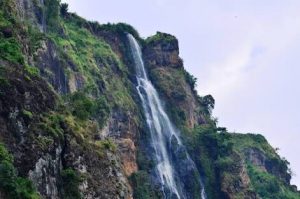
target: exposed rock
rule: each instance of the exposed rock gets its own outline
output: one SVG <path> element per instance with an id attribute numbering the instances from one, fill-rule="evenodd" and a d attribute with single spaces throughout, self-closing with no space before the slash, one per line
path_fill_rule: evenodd
<path id="1" fill-rule="evenodd" d="M 198 112 L 199 106 L 197 102 L 197 97 L 191 87 L 187 82 L 185 78 L 185 72 L 183 67 L 183 63 L 179 55 L 178 42 L 176 38 L 168 34 L 162 33 L 158 33 L 145 41 L 149 40 L 144 48 L 143 52 L 145 63 L 148 69 L 149 75 L 153 83 L 160 92 L 160 95 L 162 95 L 164 101 L 169 102 L 166 105 L 170 111 L 170 107 L 176 107 L 177 111 L 177 117 L 175 113 L 171 113 L 171 117 L 176 121 L 177 120 L 186 121 L 188 127 L 192 128 L 196 125 L 205 123 L 204 117 Z"/>

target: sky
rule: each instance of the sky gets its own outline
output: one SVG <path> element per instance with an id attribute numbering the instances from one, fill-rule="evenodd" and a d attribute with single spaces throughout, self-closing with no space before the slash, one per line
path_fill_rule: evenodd
<path id="1" fill-rule="evenodd" d="M 180 55 L 184 59 L 185 68 L 198 79 L 197 88 L 199 95 L 212 94 L 216 101 L 214 116 L 218 118 L 219 126 L 227 127 L 228 131 L 248 133 L 247 132 L 264 134 L 273 147 L 279 147 L 279 154 L 288 160 L 294 174 L 291 182 L 300 188 L 300 142 L 300 74 L 300 0 L 294 0 L 170 0 L 111 0 L 107 1 L 101 0 L 62 0 L 69 4 L 69 10 L 89 20 L 107 23 L 125 22 L 135 27 L 144 39 L 158 31 L 166 32 L 174 35 L 179 39 Z"/>

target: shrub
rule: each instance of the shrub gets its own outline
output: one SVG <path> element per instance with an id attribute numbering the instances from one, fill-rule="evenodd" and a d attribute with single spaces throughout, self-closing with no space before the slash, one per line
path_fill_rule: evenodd
<path id="1" fill-rule="evenodd" d="M 109 23 L 107 24 L 106 24 L 99 26 L 99 30 L 103 30 L 110 31 L 123 35 L 123 34 L 128 33 L 132 34 L 136 39 L 137 39 L 141 38 L 139 37 L 139 33 L 130 25 L 125 23 L 121 23 L 113 24 Z"/>
<path id="2" fill-rule="evenodd" d="M 117 149 L 117 147 L 115 143 L 110 139 L 104 139 L 106 140 L 96 141 L 96 145 L 102 149 L 109 150 L 113 152 L 115 152 Z"/>
<path id="3" fill-rule="evenodd" d="M 66 199 L 80 199 L 82 198 L 78 187 L 79 187 L 80 183 L 82 179 L 81 178 L 77 172 L 70 168 L 69 168 L 67 169 L 66 169 L 61 172 L 63 189 L 63 198 Z"/>
<path id="4" fill-rule="evenodd" d="M 32 182 L 25 178 L 19 177 L 18 178 L 17 172 L 13 165 L 13 158 L 11 154 L 7 151 L 3 144 L 0 143 L 0 188 L 9 198 L 14 199 L 36 199 L 40 198 L 35 189 L 32 183 Z"/>
<path id="5" fill-rule="evenodd" d="M 63 17 L 67 16 L 68 12 L 68 4 L 66 3 L 62 3 L 60 7 L 60 12 Z"/>
<path id="6" fill-rule="evenodd" d="M 71 103 L 72 113 L 77 117 L 82 120 L 84 120 L 89 119 L 89 118 L 96 110 L 96 106 L 94 102 L 82 92 L 75 92 L 71 97 Z"/>
<path id="7" fill-rule="evenodd" d="M 25 65 L 24 71 L 32 77 L 36 77 L 39 76 L 39 69 L 38 68 L 27 65 Z"/>
<path id="8" fill-rule="evenodd" d="M 70 107 L 71 109 L 73 114 L 77 117 L 82 120 L 86 120 L 92 117 L 93 117 L 97 118 L 100 125 L 101 126 L 102 126 L 107 118 L 110 111 L 110 109 L 106 99 L 103 97 L 99 97 L 99 98 L 95 100 L 89 97 L 84 93 L 80 91 L 75 93 L 70 97 Z"/>
<path id="9" fill-rule="evenodd" d="M 29 119 L 32 119 L 33 115 L 32 112 L 25 110 L 22 111 L 23 116 L 24 116 Z"/>
<path id="10" fill-rule="evenodd" d="M 54 31 L 58 30 L 59 26 L 59 18 L 60 6 L 60 2 L 57 0 L 45 0 L 46 16 L 46 22 L 47 26 L 50 31 Z"/>
<path id="11" fill-rule="evenodd" d="M 151 184 L 149 174 L 143 171 L 138 171 L 130 176 L 130 180 L 134 188 L 134 192 L 133 194 L 135 199 L 155 199 L 162 198 L 162 193 L 159 191 L 154 189 L 156 188 Z"/>
<path id="12" fill-rule="evenodd" d="M 4 59 L 13 63 L 25 64 L 24 63 L 24 58 L 22 54 L 21 48 L 19 44 L 15 38 L 1 38 L 1 34 L 0 37 L 0 58 Z"/>
<path id="13" fill-rule="evenodd" d="M 215 101 L 213 97 L 211 96 L 213 95 L 207 95 L 203 97 L 198 96 L 198 101 L 200 104 L 201 105 L 202 105 L 204 109 L 204 113 L 207 114 L 211 114 L 212 110 L 213 110 L 215 105 Z"/>

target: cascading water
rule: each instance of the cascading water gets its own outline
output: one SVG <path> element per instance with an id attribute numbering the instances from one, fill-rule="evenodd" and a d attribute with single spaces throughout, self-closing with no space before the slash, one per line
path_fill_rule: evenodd
<path id="1" fill-rule="evenodd" d="M 187 198 L 187 199 L 194 198 L 186 189 L 190 189 L 191 179 L 188 183 L 183 182 L 182 178 L 186 178 L 189 175 L 195 179 L 196 183 L 193 182 L 192 187 L 195 183 L 199 192 L 199 194 L 202 199 L 206 199 L 202 181 L 194 163 L 187 153 L 185 148 L 182 144 L 177 132 L 173 126 L 162 105 L 157 92 L 148 77 L 145 69 L 141 51 L 139 44 L 131 34 L 127 34 L 135 65 L 137 82 L 137 90 L 142 102 L 147 124 L 151 134 L 151 143 L 155 153 L 154 155 L 157 162 L 156 168 L 157 172 L 164 196 L 166 199 Z M 182 157 L 178 158 L 178 153 Z"/>

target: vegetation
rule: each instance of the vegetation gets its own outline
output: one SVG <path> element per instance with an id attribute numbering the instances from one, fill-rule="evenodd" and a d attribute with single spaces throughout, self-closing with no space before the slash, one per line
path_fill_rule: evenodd
<path id="1" fill-rule="evenodd" d="M 131 26 L 125 23 L 100 25 L 95 22 L 88 22 L 75 14 L 68 13 L 68 4 L 60 4 L 60 0 L 45 0 L 45 7 L 40 8 L 40 12 L 45 14 L 45 32 L 41 32 L 28 21 L 21 22 L 17 17 L 13 0 L 1 0 L 0 5 L 0 59 L 10 66 L 20 65 L 28 81 L 33 77 L 39 78 L 39 69 L 29 65 L 44 41 L 51 44 L 58 58 L 61 69 L 66 74 L 66 78 L 76 85 L 71 94 L 64 96 L 59 110 L 36 114 L 22 107 L 21 116 L 31 121 L 37 117 L 37 126 L 32 130 L 39 131 L 34 137 L 37 147 L 45 151 L 58 142 L 67 141 L 68 137 L 74 142 L 79 142 L 83 148 L 95 149 L 99 152 L 107 151 L 116 152 L 117 146 L 112 139 L 95 140 L 95 136 L 106 123 L 112 111 L 131 113 L 137 122 L 140 118 L 134 115 L 137 111 L 137 105 L 133 98 L 132 90 L 133 86 L 128 77 L 131 76 L 125 64 L 127 59 L 119 55 L 100 35 L 109 34 L 122 40 L 128 32 L 145 45 L 157 42 L 168 43 L 177 41 L 174 36 L 159 32 L 154 36 L 141 41 L 137 31 Z M 209 198 L 222 198 L 220 191 L 222 185 L 239 183 L 239 177 L 236 173 L 241 163 L 246 160 L 246 151 L 253 148 L 263 154 L 279 173 L 289 173 L 288 162 L 281 159 L 267 142 L 263 136 L 251 134 L 229 134 L 225 128 L 218 128 L 215 121 L 211 116 L 211 112 L 215 105 L 215 99 L 210 95 L 197 98 L 199 107 L 197 111 L 205 120 L 204 124 L 197 126 L 193 129 L 187 129 L 188 112 L 184 106 L 189 103 L 196 94 L 195 88 L 197 79 L 182 68 L 170 68 L 154 68 L 150 72 L 151 79 L 162 96 L 167 100 L 166 106 L 176 126 L 183 129 L 182 138 L 191 156 L 204 176 L 204 181 Z M 13 164 L 13 158 L 2 144 L 0 144 L 0 190 L 10 198 L 35 199 L 40 197 L 37 193 L 32 183 L 27 179 L 18 175 L 17 171 Z M 282 179 L 273 173 L 264 171 L 250 162 L 247 162 L 247 172 L 251 180 L 251 185 L 247 191 L 257 191 L 261 198 L 299 198 L 299 194 L 295 193 Z M 162 198 L 162 193 L 152 183 L 150 174 L 155 164 L 139 147 L 137 159 L 140 170 L 130 177 L 130 181 L 134 189 L 134 198 Z M 61 172 L 63 198 L 82 198 L 78 188 L 83 178 L 75 169 L 67 168 Z M 4 69 L 0 66 L 0 88 L 11 85 Z M 119 44 L 124 48 L 124 44 Z"/>
<path id="2" fill-rule="evenodd" d="M 281 198 L 290 199 L 298 199 L 299 197 L 299 193 L 294 192 L 291 188 L 278 179 L 279 178 L 267 172 L 263 171 L 259 168 L 250 164 L 248 164 L 248 171 L 251 181 L 253 189 L 257 192 L 260 197 L 264 199 L 283 199 Z"/>
<path id="3" fill-rule="evenodd" d="M 153 187 L 153 186 L 150 180 L 150 176 L 145 172 L 144 171 L 140 171 L 138 172 L 133 174 L 130 178 L 130 180 L 134 188 L 134 198 L 137 199 L 158 199 L 162 198 L 162 193 Z"/>
<path id="4" fill-rule="evenodd" d="M 203 114 L 209 115 L 211 114 L 213 109 L 214 109 L 215 103 L 215 102 L 214 98 L 210 95 L 207 95 L 203 97 L 197 96 L 198 103 L 201 105 L 201 110 L 199 111 Z"/>
<path id="5" fill-rule="evenodd" d="M 42 122 L 39 123 L 39 128 L 43 130 L 45 135 L 49 135 L 53 137 L 54 138 L 62 138 L 64 134 L 64 132 L 62 128 L 62 125 L 64 121 L 63 115 L 60 114 L 55 112 L 50 112 L 52 113 L 45 114 L 42 119 Z"/>
<path id="6" fill-rule="evenodd" d="M 58 31 L 60 27 L 60 1 L 58 0 L 46 0 L 44 1 L 45 5 L 45 13 L 46 17 L 45 18 L 48 32 L 49 31 Z"/>
<path id="7" fill-rule="evenodd" d="M 62 3 L 60 6 L 60 12 L 63 17 L 66 17 L 68 13 L 68 4 L 66 3 Z"/>
<path id="8" fill-rule="evenodd" d="M 21 47 L 16 37 L 16 31 L 14 27 L 16 24 L 14 17 L 10 14 L 1 10 L 0 11 L 0 58 L 9 61 L 13 63 L 19 63 L 23 64 L 24 62 L 24 58 L 22 54 Z M 2 3 L 6 2 L 7 1 L 3 1 Z"/>
<path id="9" fill-rule="evenodd" d="M 62 194 L 64 199 L 81 199 L 82 197 L 78 188 L 82 180 L 80 176 L 77 172 L 70 168 L 66 169 L 61 172 L 63 188 L 63 192 Z"/>
<path id="10" fill-rule="evenodd" d="M 25 65 L 24 71 L 32 77 L 36 77 L 39 76 L 39 69 L 38 68 L 27 65 Z"/>
<path id="11" fill-rule="evenodd" d="M 96 29 L 101 31 L 102 30 L 108 31 L 112 33 L 116 33 L 120 35 L 125 35 L 123 34 L 129 33 L 134 36 L 134 37 L 138 39 L 140 38 L 139 34 L 131 25 L 124 23 L 119 23 L 115 24 L 107 23 L 109 24 L 104 24 L 100 26 L 97 25 L 96 27 L 97 27 Z"/>
<path id="12" fill-rule="evenodd" d="M 117 148 L 116 144 L 111 140 L 113 139 L 104 139 L 106 140 L 96 141 L 96 145 L 99 147 L 100 147 L 101 150 L 108 150 L 112 152 L 116 152 Z"/>
<path id="13" fill-rule="evenodd" d="M 186 81 L 190 86 L 192 90 L 194 90 L 196 86 L 197 80 L 198 79 L 186 71 L 184 71 Z"/>
<path id="14" fill-rule="evenodd" d="M 13 165 L 13 157 L 6 149 L 2 143 L 0 143 L 0 190 L 4 192 L 9 198 L 14 199 L 36 199 L 40 198 L 35 189 L 32 183 L 32 182 L 25 178 L 21 177 L 19 177 L 16 170 Z"/>
<path id="15" fill-rule="evenodd" d="M 148 44 L 151 43 L 159 41 L 162 42 L 168 42 L 177 41 L 175 37 L 172 35 L 160 32 L 157 32 L 154 36 L 148 37 L 145 42 Z"/>

